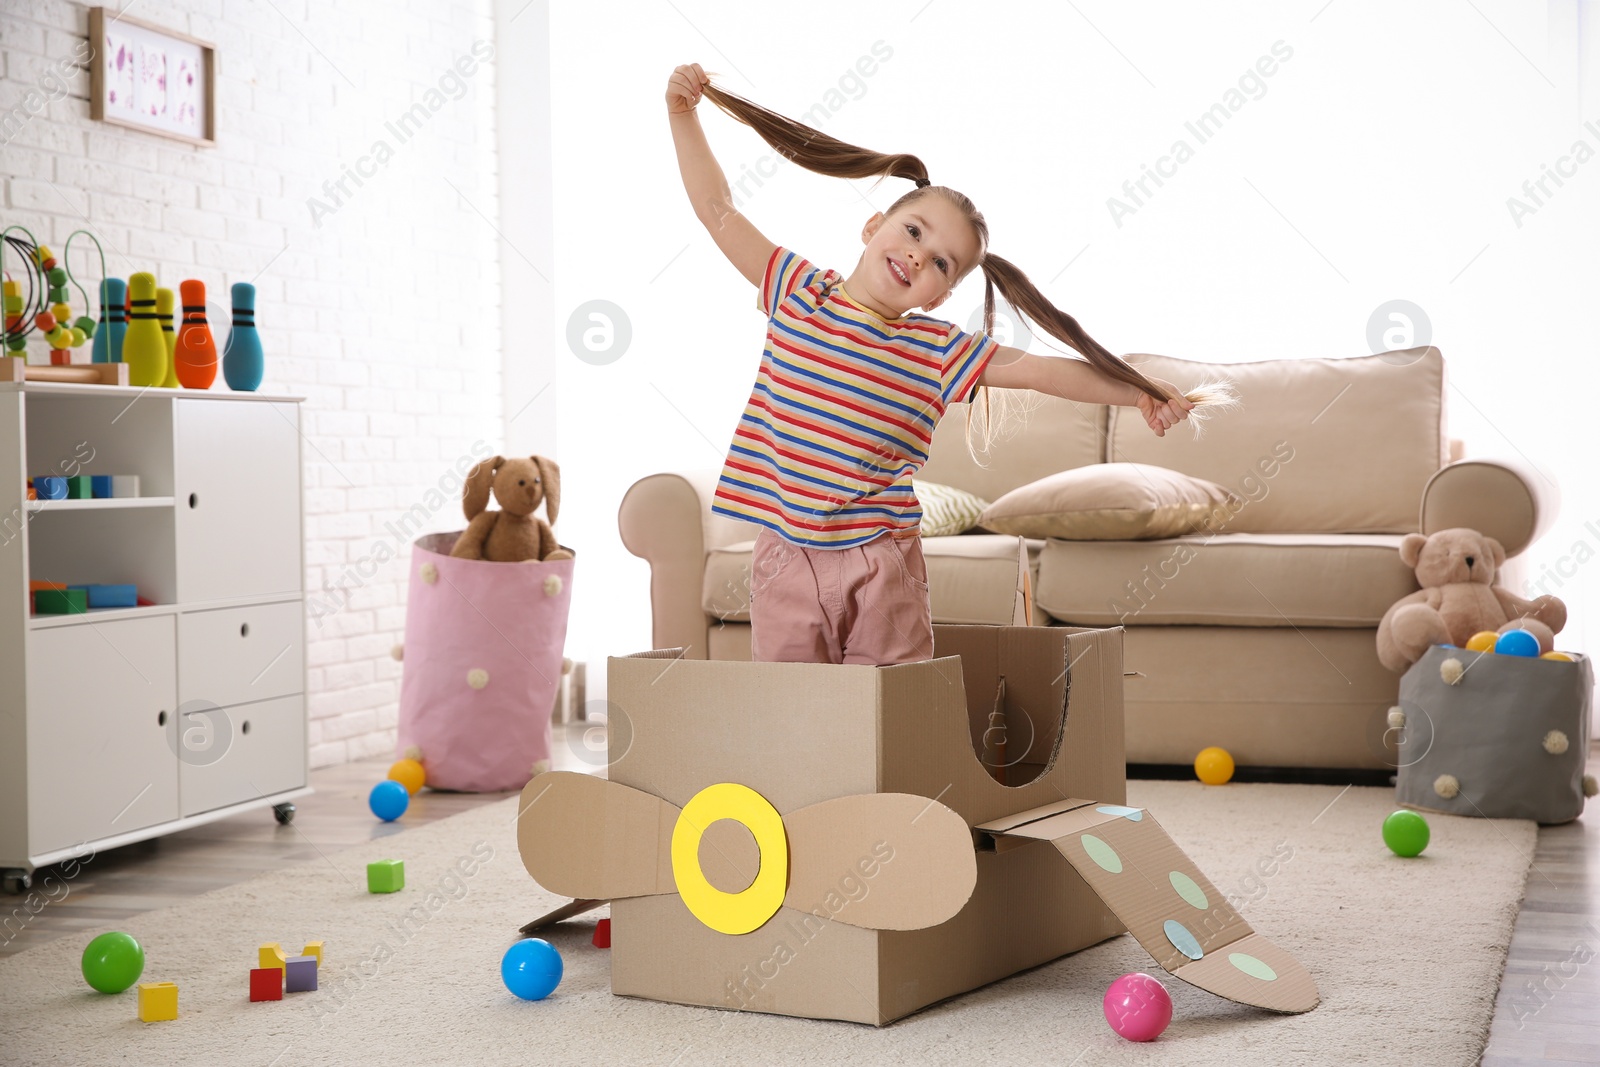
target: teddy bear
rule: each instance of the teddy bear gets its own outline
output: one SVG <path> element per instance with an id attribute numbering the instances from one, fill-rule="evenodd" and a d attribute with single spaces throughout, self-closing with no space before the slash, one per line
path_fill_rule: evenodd
<path id="1" fill-rule="evenodd" d="M 572 559 L 573 553 L 561 547 L 549 524 L 533 514 L 543 500 L 551 524 L 557 519 L 560 490 L 559 466 L 552 459 L 536 455 L 526 458 L 491 457 L 476 464 L 468 474 L 463 493 L 463 509 L 469 523 L 449 554 L 456 558 L 515 563 Z M 502 510 L 486 510 L 491 492 Z"/>
<path id="2" fill-rule="evenodd" d="M 1548 594 L 1528 601 L 1493 583 L 1506 557 L 1504 547 L 1495 539 L 1468 528 L 1448 528 L 1429 535 L 1415 533 L 1404 536 L 1399 549 L 1402 561 L 1414 568 L 1421 589 L 1397 601 L 1386 612 L 1377 629 L 1377 650 L 1380 661 L 1391 671 L 1404 672 L 1433 644 L 1464 645 L 1476 632 L 1526 629 L 1537 637 L 1541 654 L 1552 650 L 1554 634 L 1563 628 L 1567 614 L 1564 602 Z"/>

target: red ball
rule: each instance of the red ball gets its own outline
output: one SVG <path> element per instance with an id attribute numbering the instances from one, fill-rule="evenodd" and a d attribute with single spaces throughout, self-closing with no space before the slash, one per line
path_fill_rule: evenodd
<path id="1" fill-rule="evenodd" d="M 37 328 L 42 331 L 50 331 L 56 329 L 56 321 L 54 315 L 47 311 L 36 314 L 34 322 Z"/>

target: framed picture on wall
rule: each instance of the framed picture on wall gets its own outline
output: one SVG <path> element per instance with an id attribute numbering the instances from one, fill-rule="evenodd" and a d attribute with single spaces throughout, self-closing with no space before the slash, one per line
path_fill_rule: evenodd
<path id="1" fill-rule="evenodd" d="M 215 47 L 210 43 L 97 6 L 89 11 L 89 40 L 91 47 L 91 118 L 207 146 L 215 144 Z"/>

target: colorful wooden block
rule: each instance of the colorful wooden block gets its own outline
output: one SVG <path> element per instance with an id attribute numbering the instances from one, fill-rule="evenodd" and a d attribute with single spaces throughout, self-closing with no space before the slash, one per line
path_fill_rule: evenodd
<path id="1" fill-rule="evenodd" d="M 302 955 L 315 957 L 319 968 L 323 967 L 323 941 L 319 941 L 307 942 L 302 951 Z"/>
<path id="2" fill-rule="evenodd" d="M 91 478 L 93 498 L 98 499 L 105 499 L 112 497 L 112 478 L 108 475 L 93 475 Z"/>
<path id="3" fill-rule="evenodd" d="M 115 608 L 136 606 L 137 598 L 136 586 L 129 584 L 108 585 L 99 584 L 80 586 L 71 586 L 70 589 L 82 589 L 86 594 L 88 608 Z"/>
<path id="4" fill-rule="evenodd" d="M 259 967 L 264 968 L 273 968 L 281 971 L 284 967 L 287 958 L 278 942 L 262 943 L 258 951 Z"/>
<path id="5" fill-rule="evenodd" d="M 284 992 L 284 971 L 275 967 L 251 968 L 250 975 L 250 1001 L 255 1002 L 282 1000 Z"/>
<path id="6" fill-rule="evenodd" d="M 87 613 L 87 593 L 82 589 L 43 589 L 33 593 L 35 613 L 40 614 L 61 615 Z"/>
<path id="7" fill-rule="evenodd" d="M 603 918 L 598 920 L 592 939 L 593 947 L 604 949 L 611 949 L 611 918 Z"/>
<path id="8" fill-rule="evenodd" d="M 404 887 L 405 878 L 403 860 L 382 860 L 369 864 L 367 870 L 369 893 L 389 893 L 398 891 Z"/>
<path id="9" fill-rule="evenodd" d="M 34 478 L 38 499 L 45 500 L 54 500 L 67 499 L 68 487 L 66 478 L 57 476 L 43 476 Z"/>
<path id="10" fill-rule="evenodd" d="M 92 482 L 89 476 L 80 475 L 67 477 L 67 499 L 92 499 Z"/>
<path id="11" fill-rule="evenodd" d="M 285 970 L 285 992 L 294 992 L 315 991 L 317 987 L 318 962 L 315 956 L 303 955 L 287 959 Z"/>
<path id="12" fill-rule="evenodd" d="M 113 498 L 136 498 L 140 496 L 140 480 L 138 475 L 113 475 L 111 479 L 112 487 L 111 494 Z"/>
<path id="13" fill-rule="evenodd" d="M 172 982 L 158 982 L 154 983 L 138 983 L 138 1008 L 139 1018 L 145 1022 L 176 1020 L 178 1013 L 178 986 Z"/>

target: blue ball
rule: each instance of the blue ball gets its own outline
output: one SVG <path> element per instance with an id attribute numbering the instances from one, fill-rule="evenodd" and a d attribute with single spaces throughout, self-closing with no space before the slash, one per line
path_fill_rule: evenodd
<path id="1" fill-rule="evenodd" d="M 1496 639 L 1495 650 L 1496 654 L 1530 657 L 1537 657 L 1541 654 L 1537 637 L 1529 631 L 1520 628 L 1504 632 Z"/>
<path id="2" fill-rule="evenodd" d="M 560 984 L 564 969 L 562 958 L 556 949 L 545 940 L 537 938 L 527 938 L 514 943 L 504 954 L 501 965 L 502 979 L 507 988 L 519 998 L 532 1001 L 545 999 Z"/>
<path id="3" fill-rule="evenodd" d="M 387 779 L 376 784 L 369 794 L 369 806 L 375 816 L 386 822 L 393 821 L 405 813 L 409 804 L 409 795 L 403 784 L 397 781 Z"/>

